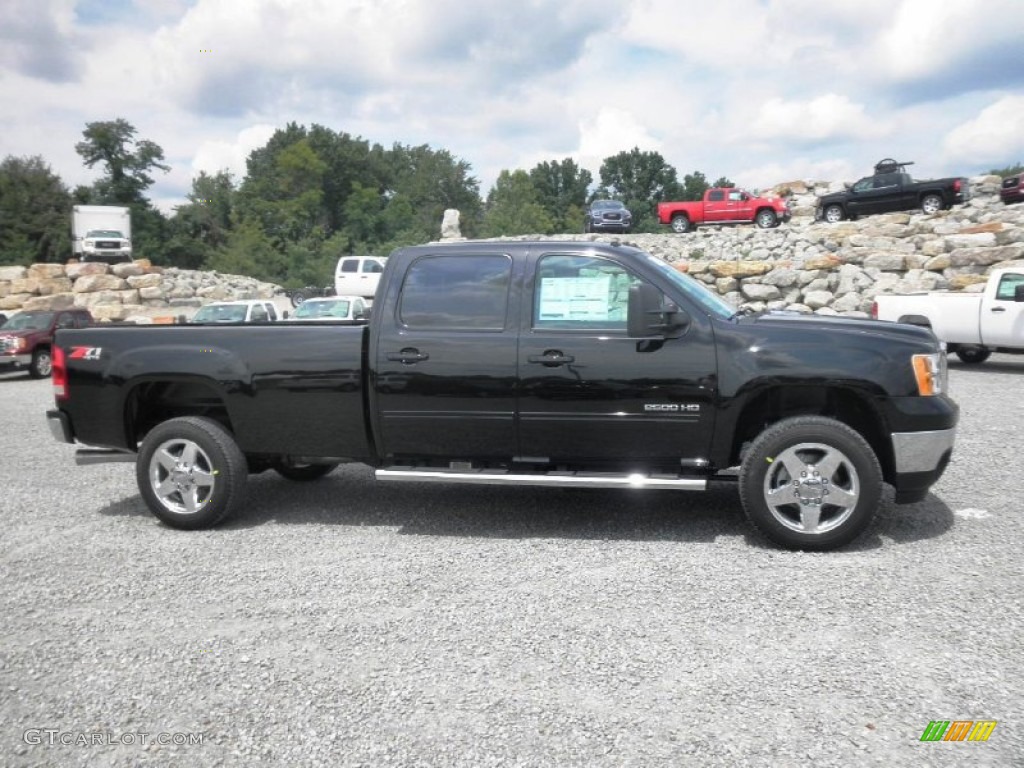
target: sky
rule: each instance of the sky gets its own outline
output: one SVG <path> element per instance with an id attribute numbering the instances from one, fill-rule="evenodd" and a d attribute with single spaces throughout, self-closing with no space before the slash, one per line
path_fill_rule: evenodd
<path id="1" fill-rule="evenodd" d="M 0 157 L 41 155 L 69 186 L 92 183 L 101 169 L 86 169 L 74 149 L 87 122 L 124 118 L 163 149 L 171 171 L 157 174 L 149 196 L 165 213 L 184 202 L 195 174 L 226 169 L 242 180 L 247 154 L 288 123 L 319 124 L 385 146 L 427 144 L 468 162 L 485 195 L 503 169 L 529 169 L 543 161 L 571 158 L 598 178 L 602 159 L 633 148 L 658 152 L 682 175 L 696 171 L 754 189 L 794 180 L 852 181 L 867 174 L 881 157 L 912 161 L 915 176 L 973 175 L 1024 160 L 1024 0 L 516 0 L 0 0 Z"/>

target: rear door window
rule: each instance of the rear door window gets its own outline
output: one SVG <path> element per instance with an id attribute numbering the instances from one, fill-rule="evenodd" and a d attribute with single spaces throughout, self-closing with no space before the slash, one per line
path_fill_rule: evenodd
<path id="1" fill-rule="evenodd" d="M 508 256 L 488 254 L 471 256 L 438 255 L 421 257 L 411 265 L 404 278 L 399 305 L 399 321 L 409 329 L 442 329 L 473 331 L 502 331 L 506 324 L 512 262 Z"/>

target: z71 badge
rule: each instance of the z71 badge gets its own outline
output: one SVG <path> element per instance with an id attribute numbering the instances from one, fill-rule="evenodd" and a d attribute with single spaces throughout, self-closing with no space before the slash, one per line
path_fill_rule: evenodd
<path id="1" fill-rule="evenodd" d="M 685 412 L 692 413 L 700 411 L 700 404 L 681 404 L 669 403 L 667 404 L 655 403 L 653 404 L 645 404 L 644 407 L 645 412 Z"/>
<path id="2" fill-rule="evenodd" d="M 68 354 L 69 359 L 90 360 L 100 360 L 102 355 L 102 347 L 95 347 L 73 346 Z"/>

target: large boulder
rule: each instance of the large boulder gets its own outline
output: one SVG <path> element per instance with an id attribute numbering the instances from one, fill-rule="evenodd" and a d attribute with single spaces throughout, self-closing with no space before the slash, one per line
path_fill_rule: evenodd
<path id="1" fill-rule="evenodd" d="M 82 262 L 67 265 L 66 270 L 66 276 L 73 280 L 88 275 L 108 274 L 110 267 L 106 263 L 96 262 Z"/>
<path id="2" fill-rule="evenodd" d="M 28 277 L 39 279 L 48 279 L 61 277 L 65 276 L 65 267 L 61 264 L 37 263 L 32 265 L 27 269 Z"/>
<path id="3" fill-rule="evenodd" d="M 22 266 L 0 266 L 0 281 L 11 281 L 24 278 L 27 276 L 28 270 Z"/>
<path id="4" fill-rule="evenodd" d="M 82 293 L 99 291 L 104 290 L 121 290 L 127 288 L 127 283 L 123 279 L 111 274 L 91 274 L 80 277 L 74 282 L 73 291 L 77 293 Z"/>
<path id="5" fill-rule="evenodd" d="M 75 306 L 75 294 L 71 293 L 56 293 L 56 294 L 34 297 L 26 299 L 22 308 L 26 310 L 45 310 L 68 309 Z"/>

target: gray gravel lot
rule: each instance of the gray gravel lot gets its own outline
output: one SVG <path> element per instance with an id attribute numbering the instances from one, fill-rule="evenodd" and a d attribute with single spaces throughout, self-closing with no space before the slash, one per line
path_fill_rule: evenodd
<path id="1" fill-rule="evenodd" d="M 952 387 L 963 413 L 954 462 L 927 501 L 903 508 L 886 503 L 869 534 L 846 551 L 821 555 L 781 552 L 750 533 L 732 485 L 717 485 L 706 494 L 378 485 L 365 467 L 342 468 L 317 484 L 292 484 L 271 473 L 250 478 L 248 509 L 217 530 L 191 533 L 164 528 L 147 512 L 136 490 L 132 465 L 73 466 L 73 448 L 53 442 L 42 417 L 52 398 L 49 383 L 0 374 L 0 618 L 0 765 L 674 766 L 1023 765 L 1024 748 L 1024 633 L 1021 556 L 1024 485 L 1024 358 L 997 355 L 980 367 L 951 366 Z M 921 743 L 918 739 L 930 720 L 999 720 L 987 743 Z M 160 734 L 201 734 L 202 744 L 154 745 Z"/>

